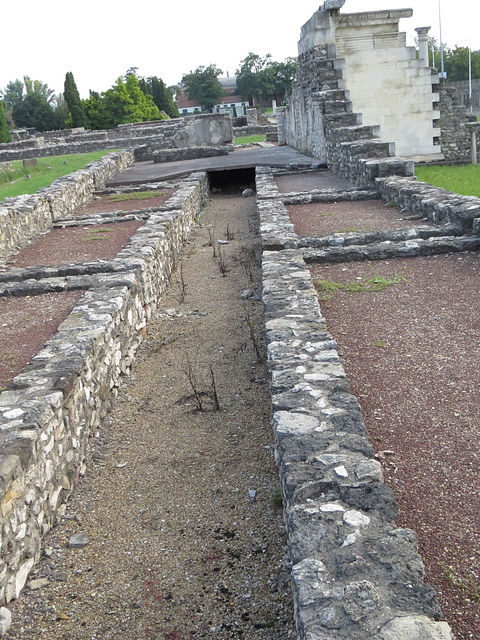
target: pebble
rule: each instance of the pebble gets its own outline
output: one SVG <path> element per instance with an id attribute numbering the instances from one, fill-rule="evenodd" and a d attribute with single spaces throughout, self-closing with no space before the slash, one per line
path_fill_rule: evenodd
<path id="1" fill-rule="evenodd" d="M 32 590 L 37 590 L 49 585 L 50 583 L 48 579 L 46 578 L 39 578 L 32 580 L 29 584 L 29 588 Z"/>
<path id="2" fill-rule="evenodd" d="M 68 546 L 70 548 L 81 548 L 87 545 L 89 541 L 89 538 L 83 533 L 77 533 L 79 534 L 75 534 L 69 539 Z"/>
<path id="3" fill-rule="evenodd" d="M 4 637 L 10 628 L 12 622 L 12 618 L 10 610 L 4 607 L 0 608 L 0 637 Z"/>

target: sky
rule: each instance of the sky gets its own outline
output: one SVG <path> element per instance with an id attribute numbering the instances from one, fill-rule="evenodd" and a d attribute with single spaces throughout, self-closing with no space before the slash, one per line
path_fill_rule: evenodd
<path id="1" fill-rule="evenodd" d="M 67 0 L 22 0 L 21 6 L 13 2 L 2 2 L 0 40 L 0 90 L 9 82 L 26 75 L 45 83 L 57 93 L 63 92 L 66 71 L 72 72 L 82 98 L 87 98 L 90 90 L 105 91 L 131 67 L 138 67 L 137 76 L 159 76 L 169 85 L 178 83 L 184 75 L 202 65 L 214 64 L 226 74 L 233 74 L 250 51 L 263 56 L 270 53 L 277 62 L 296 55 L 301 26 L 312 16 L 324 0 L 298 0 L 294 3 L 281 0 L 273 2 L 258 0 L 183 0 L 177 3 L 146 0 L 136 0 L 132 3 L 115 3 L 110 0 L 82 0 L 78 3 Z M 476 0 L 441 0 L 442 41 L 452 47 L 456 45 L 480 49 L 480 2 Z M 408 44 L 414 44 L 415 27 L 432 26 L 430 34 L 439 40 L 439 0 L 346 0 L 342 13 L 405 8 L 414 9 L 414 17 L 400 21 L 400 29 L 408 33 Z"/>

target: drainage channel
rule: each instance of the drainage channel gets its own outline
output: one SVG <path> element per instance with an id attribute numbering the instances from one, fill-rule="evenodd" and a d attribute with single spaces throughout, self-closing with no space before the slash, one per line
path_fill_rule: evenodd
<path id="1" fill-rule="evenodd" d="M 25 592 L 11 605 L 13 638 L 157 638 L 173 640 L 197 638 L 286 640 L 296 638 L 285 533 L 270 417 L 270 398 L 266 365 L 260 285 L 260 246 L 255 199 L 223 194 L 212 198 L 201 215 L 170 284 L 146 330 L 131 373 L 121 385 L 113 409 L 90 440 L 88 468 L 59 525 L 46 537 L 41 562 L 31 571 Z M 225 183 L 216 187 L 229 191 L 233 186 Z"/>

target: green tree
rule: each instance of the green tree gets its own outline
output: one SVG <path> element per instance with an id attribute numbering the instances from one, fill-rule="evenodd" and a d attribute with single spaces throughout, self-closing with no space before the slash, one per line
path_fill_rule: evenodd
<path id="1" fill-rule="evenodd" d="M 143 78 L 140 79 L 140 88 L 145 94 L 151 96 L 155 105 L 157 106 L 159 110 L 165 112 L 169 117 L 174 118 L 179 117 L 178 109 L 174 101 L 171 93 L 161 78 L 154 76 L 147 79 Z"/>
<path id="2" fill-rule="evenodd" d="M 23 99 L 24 84 L 21 80 L 17 80 L 9 82 L 1 93 L 4 101 L 8 109 L 12 109 L 15 104 Z"/>
<path id="3" fill-rule="evenodd" d="M 240 62 L 239 68 L 236 72 L 237 82 L 237 87 L 241 95 L 248 97 L 251 104 L 254 105 L 262 98 L 274 97 L 278 102 L 283 102 L 287 95 L 291 94 L 292 83 L 294 79 L 296 71 L 296 60 L 293 58 L 288 58 L 283 62 L 277 62 L 273 61 L 270 54 L 262 57 L 257 54 L 250 52 L 245 59 Z"/>
<path id="4" fill-rule="evenodd" d="M 236 77 L 237 87 L 241 95 L 248 97 L 249 102 L 254 106 L 264 93 L 263 83 L 265 79 L 265 74 L 263 73 L 271 61 L 271 55 L 269 54 L 263 58 L 257 54 L 251 52 L 240 62 L 240 66 L 236 73 Z"/>
<path id="5" fill-rule="evenodd" d="M 164 119 L 152 98 L 141 91 L 138 78 L 132 73 L 126 77 L 125 83 L 120 76 L 114 85 L 108 90 L 101 94 L 90 92 L 90 98 L 83 102 L 84 109 L 93 129 L 107 129 L 114 128 L 119 124 Z"/>
<path id="6" fill-rule="evenodd" d="M 44 100 L 50 105 L 55 99 L 55 95 L 54 90 L 49 88 L 48 85 L 43 83 L 39 80 L 33 80 L 28 76 L 24 76 L 24 82 L 27 96 L 34 94 L 38 95 L 44 98 Z"/>
<path id="7" fill-rule="evenodd" d="M 217 103 L 219 98 L 225 95 L 224 89 L 218 80 L 218 76 L 223 72 L 212 63 L 207 67 L 201 66 L 182 77 L 182 85 L 189 99 L 199 101 L 203 110 L 208 110 L 214 107 Z"/>
<path id="8" fill-rule="evenodd" d="M 32 92 L 14 106 L 12 111 L 12 115 L 16 125 L 22 127 L 32 127 L 39 131 L 43 131 L 52 130 L 58 128 L 60 124 L 58 117 L 53 108 L 47 101 L 44 96 L 39 93 Z"/>
<path id="9" fill-rule="evenodd" d="M 469 51 L 468 47 L 461 47 L 455 46 L 454 50 L 448 49 L 444 52 L 444 64 L 448 80 L 452 81 L 467 80 L 469 79 Z M 480 52 L 476 51 L 471 51 L 472 74 L 472 78 L 480 79 Z"/>
<path id="10" fill-rule="evenodd" d="M 64 98 L 68 106 L 68 110 L 70 114 L 68 121 L 69 126 L 89 128 L 90 124 L 86 116 L 74 78 L 71 72 L 66 73 L 64 88 Z"/>
<path id="11" fill-rule="evenodd" d="M 106 116 L 104 108 L 103 100 L 99 93 L 90 90 L 88 99 L 82 100 L 82 104 L 85 113 L 90 123 L 91 129 L 96 130 L 106 129 L 107 127 L 105 123 L 106 119 Z"/>
<path id="12" fill-rule="evenodd" d="M 270 68 L 273 72 L 274 79 L 273 83 L 274 87 L 272 94 L 279 103 L 283 103 L 287 97 L 291 94 L 293 81 L 294 81 L 297 69 L 297 63 L 296 58 L 288 57 L 282 62 L 272 62 Z"/>
<path id="13" fill-rule="evenodd" d="M 4 143 L 11 142 L 11 136 L 9 128 L 7 124 L 6 116 L 7 110 L 5 102 L 0 102 L 0 143 Z"/>

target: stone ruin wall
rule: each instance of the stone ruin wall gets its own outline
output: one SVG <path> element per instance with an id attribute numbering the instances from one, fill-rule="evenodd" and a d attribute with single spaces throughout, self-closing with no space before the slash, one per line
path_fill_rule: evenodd
<path id="1" fill-rule="evenodd" d="M 339 31 L 339 42 L 314 42 L 315 15 L 302 29 L 303 42 L 299 42 L 298 70 L 289 105 L 277 111 L 278 136 L 279 144 L 286 144 L 327 164 L 346 177 L 362 184 L 383 175 L 396 174 L 413 175 L 413 166 L 400 155 L 409 149 L 415 154 L 420 152 L 430 161 L 434 160 L 464 163 L 470 161 L 470 135 L 465 125 L 469 118 L 453 87 L 440 82 L 434 69 L 425 66 L 414 58 L 414 48 L 397 46 L 390 50 L 387 45 L 394 35 L 397 40 L 405 34 L 387 34 L 385 41 L 375 52 L 375 59 L 371 59 L 372 52 L 368 50 L 365 63 L 354 66 L 355 54 L 352 47 L 369 39 L 362 35 L 359 42 L 353 37 L 354 29 L 346 23 L 347 28 Z M 364 68 L 360 74 L 358 67 L 385 69 L 378 79 L 383 82 L 388 72 L 390 57 L 394 62 L 394 68 L 400 64 L 401 73 L 408 77 L 413 77 L 413 86 L 419 88 L 426 101 L 422 106 L 418 128 L 422 134 L 413 133 L 412 127 L 408 126 L 409 135 L 405 137 L 404 124 L 411 121 L 417 98 L 416 91 L 410 91 L 408 104 L 403 104 L 392 95 L 388 84 L 371 87 L 371 79 L 367 82 Z M 384 166 L 358 166 L 357 158 L 361 162 L 373 156 L 385 158 Z M 342 0 L 329 0 L 324 6 L 343 5 Z M 477 149 L 480 154 L 480 135 L 477 139 Z M 346 144 L 363 141 L 363 149 L 357 144 Z M 396 123 L 387 127 L 386 119 Z M 382 133 L 383 129 L 391 133 L 392 137 Z M 321 7 L 320 14 L 330 11 Z M 361 78 L 352 82 L 351 76 Z M 368 106 L 373 103 L 377 104 L 374 109 Z M 378 108 L 379 100 L 384 114 Z M 402 133 L 408 144 L 402 141 Z M 348 44 L 349 37 L 354 43 Z M 339 57 L 339 50 L 344 57 Z"/>
<path id="2" fill-rule="evenodd" d="M 76 208 L 84 204 L 91 196 L 94 190 L 102 189 L 115 174 L 124 170 L 134 162 L 134 156 L 133 151 L 125 151 L 110 154 L 97 162 L 91 163 L 82 170 L 57 179 L 49 187 L 40 189 L 34 194 L 4 199 L 0 204 L 0 258 L 5 258 L 17 247 L 26 243 L 36 236 L 50 229 L 54 221 L 66 216 Z"/>
<path id="3" fill-rule="evenodd" d="M 296 622 L 300 640 L 401 640 L 453 640 L 449 625 L 438 621 L 441 615 L 434 590 L 423 582 L 424 573 L 413 530 L 397 528 L 395 499 L 390 488 L 384 484 L 381 466 L 374 456 L 357 399 L 351 395 L 335 342 L 327 331 L 306 261 L 284 203 L 289 194 L 280 194 L 270 168 L 257 168 L 257 198 L 263 247 L 262 266 L 266 337 L 271 383 L 273 422 L 291 560 Z M 362 195 L 354 189 L 337 197 L 354 198 Z M 423 192 L 425 209 L 434 194 Z M 406 241 L 407 252 L 414 250 Z"/>
<path id="4" fill-rule="evenodd" d="M 0 162 L 29 158 L 34 158 L 75 153 L 85 153 L 99 150 L 120 148 L 135 149 L 136 160 L 141 161 L 153 160 L 153 151 L 191 147 L 212 146 L 222 147 L 233 143 L 233 130 L 230 116 L 219 114 L 203 114 L 185 118 L 181 118 L 145 123 L 136 123 L 120 125 L 115 129 L 99 131 L 86 131 L 82 129 L 69 129 L 62 131 L 47 132 L 33 136 L 25 136 L 21 131 L 17 136 L 18 140 L 0 145 Z"/>
<path id="5" fill-rule="evenodd" d="M 85 293 L 55 334 L 0 396 L 0 605 L 18 596 L 41 553 L 43 536 L 56 524 L 64 512 L 66 500 L 73 490 L 79 476 L 84 473 L 88 441 L 93 429 L 106 414 L 121 377 L 130 367 L 148 321 L 154 311 L 189 233 L 208 197 L 207 174 L 190 174 L 161 209 L 150 214 L 145 224 L 133 235 L 125 248 L 112 260 L 103 262 L 100 269 L 66 269 L 62 267 L 17 269 L 1 275 L 0 286 L 3 295 L 15 295 L 14 289 L 21 281 L 31 295 L 44 291 L 84 289 Z M 131 164 L 134 153 L 125 151 L 93 164 L 90 169 L 59 180 L 38 196 L 27 198 L 11 215 L 25 220 L 23 241 L 30 235 L 26 227 L 31 224 L 33 231 L 48 229 L 55 219 L 69 214 L 124 163 Z M 61 215 L 54 214 L 56 203 L 61 205 Z"/>
<path id="6" fill-rule="evenodd" d="M 456 163 L 469 163 L 471 160 L 471 135 L 466 126 L 467 122 L 472 121 L 476 122 L 476 117 L 468 115 L 459 93 L 456 87 L 448 83 L 442 82 L 439 87 L 439 104 L 440 116 L 438 124 L 441 131 L 440 142 L 445 161 Z M 477 135 L 477 154 L 480 154 L 480 141 Z"/>

